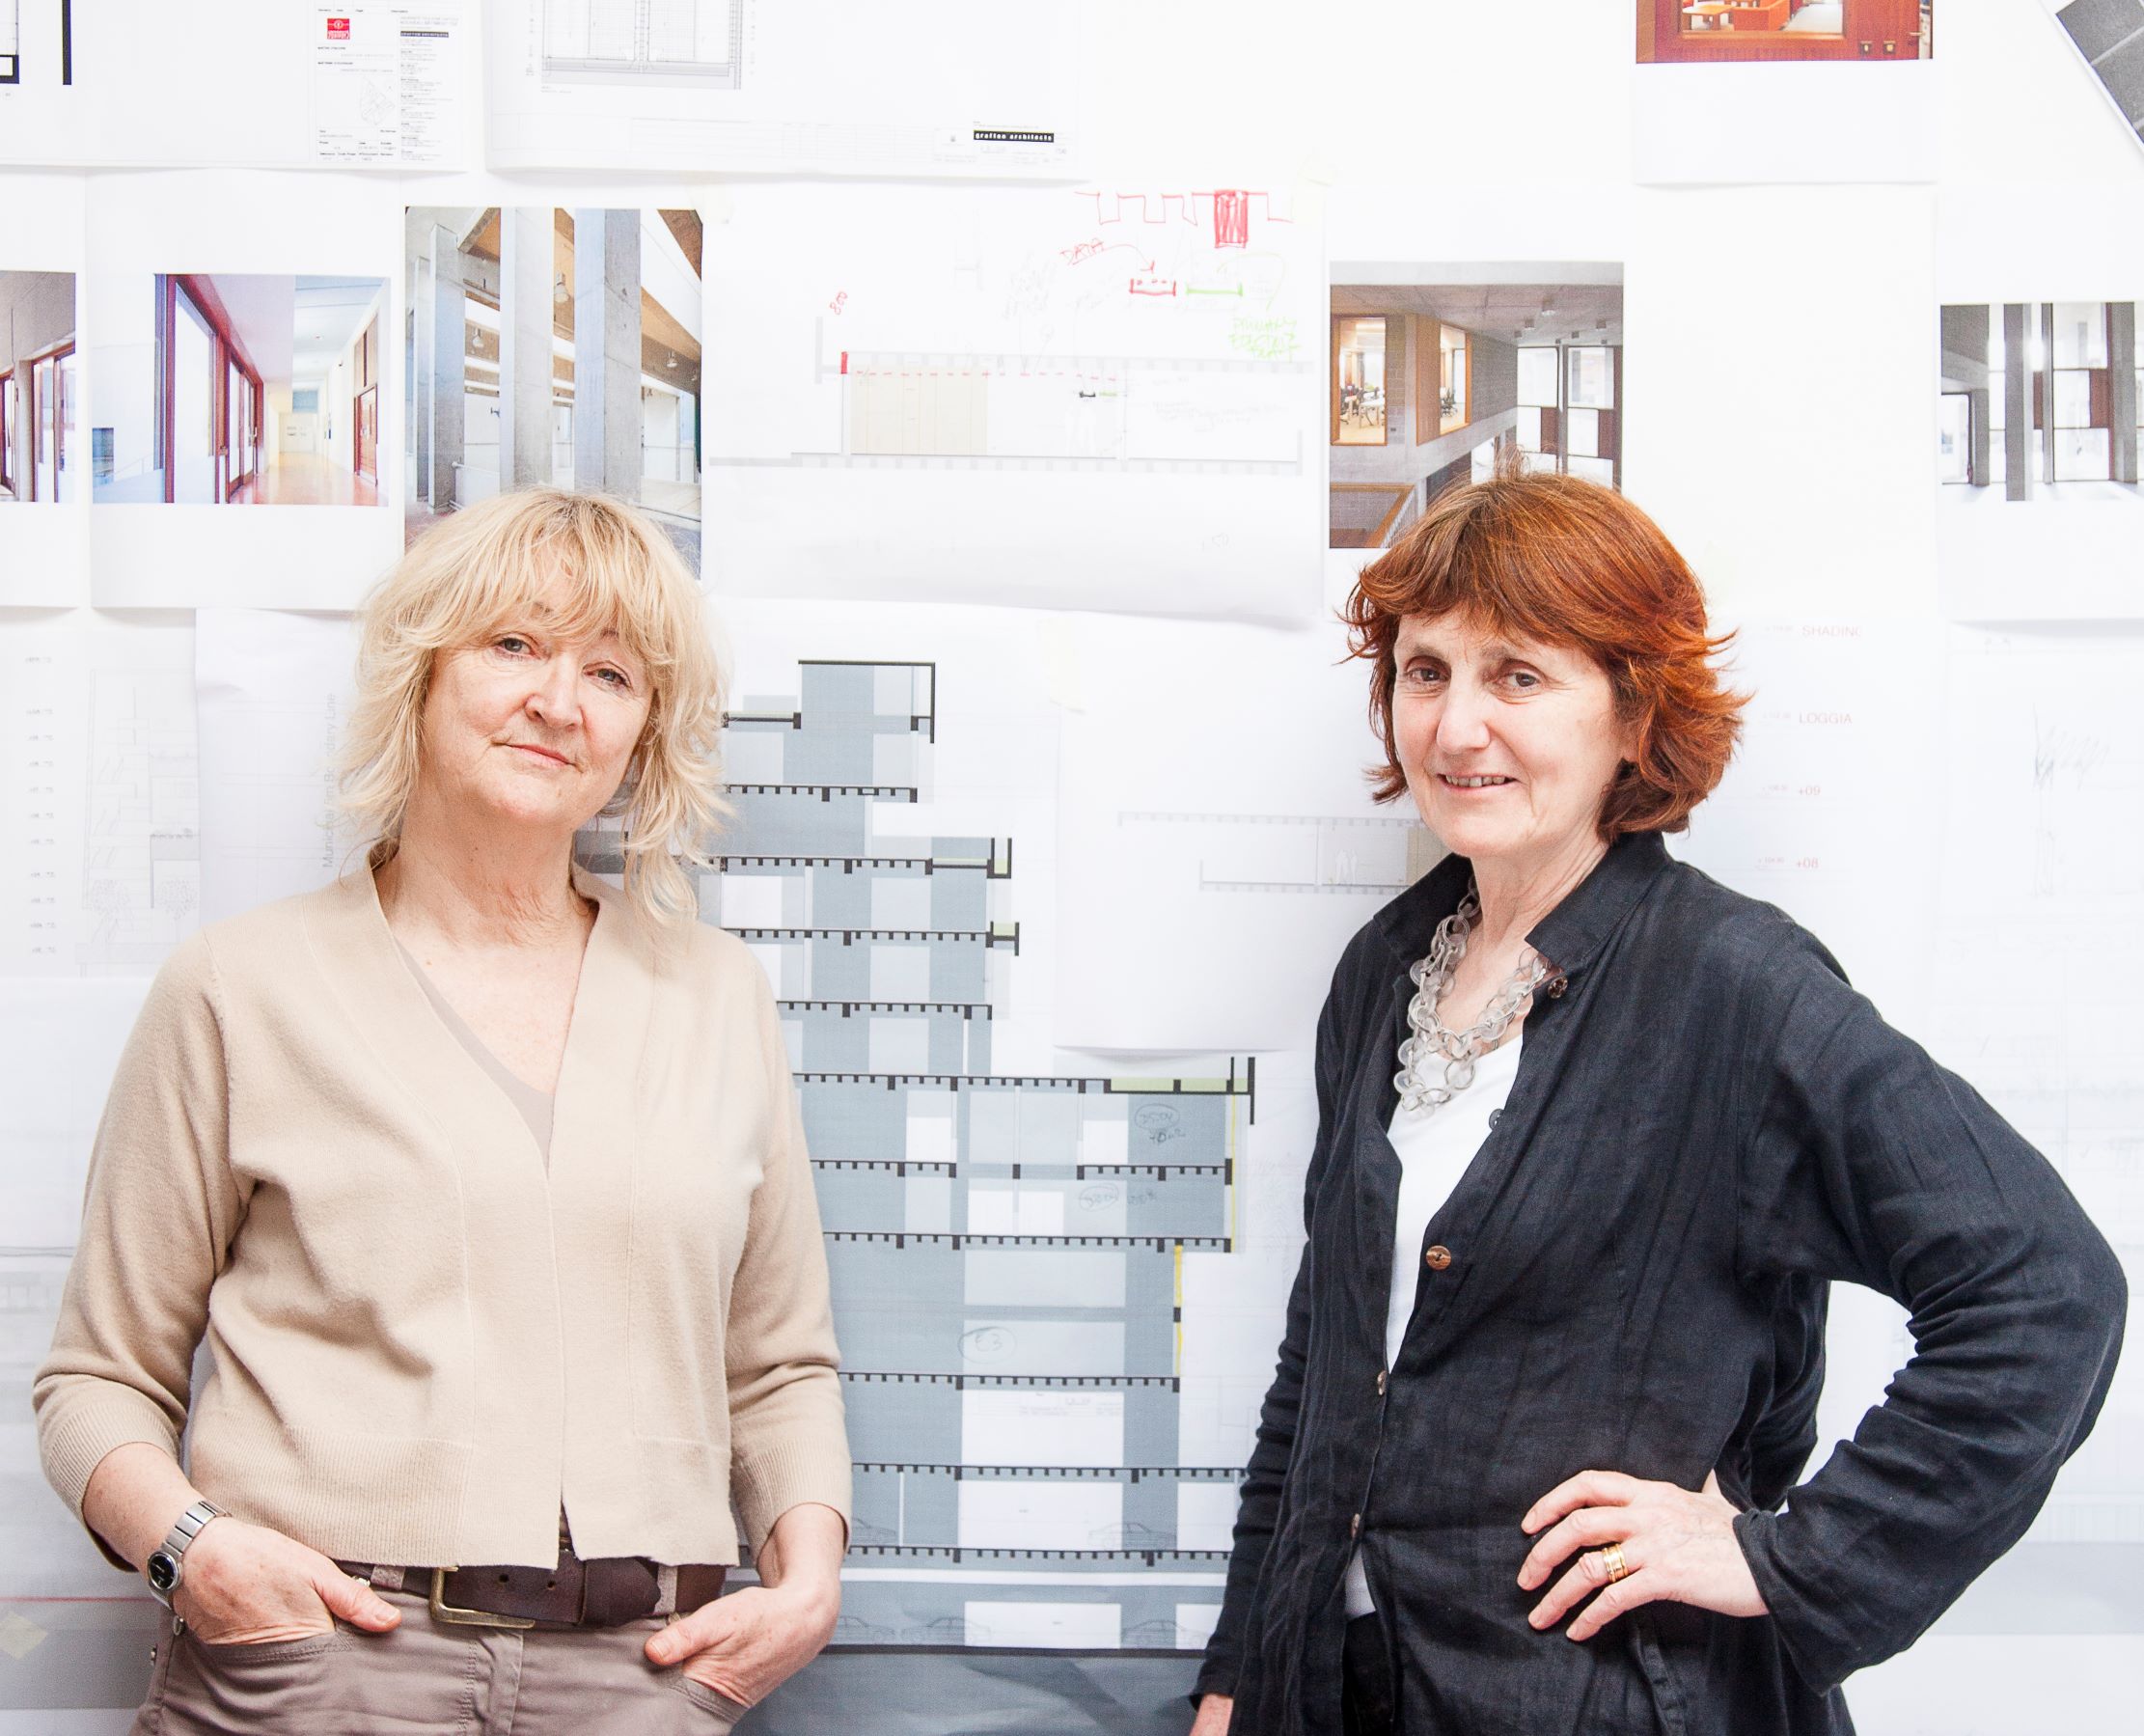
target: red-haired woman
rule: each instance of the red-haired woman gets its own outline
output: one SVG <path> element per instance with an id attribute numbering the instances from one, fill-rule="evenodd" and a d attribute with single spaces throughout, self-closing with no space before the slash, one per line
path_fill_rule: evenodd
<path id="1" fill-rule="evenodd" d="M 1409 794 L 1451 856 L 1360 932 L 1340 962 L 1318 1032 L 1319 1135 L 1306 1181 L 1306 1245 L 1243 1493 L 1223 1612 L 1198 1683 L 1197 1736 L 1403 1731 L 1514 1735 L 1850 1731 L 1839 1681 L 1907 1644 L 2023 1531 L 2105 1396 L 2126 1303 L 2120 1266 L 2052 1170 L 1968 1087 L 1883 1022 L 1818 942 L 1782 914 L 1670 859 L 1662 840 L 1718 783 L 1735 743 L 1741 699 L 1718 686 L 1699 586 L 1657 526 L 1612 490 L 1540 474 L 1457 488 L 1361 575 L 1348 613 L 1386 753 L 1380 794 Z M 1863 1282 L 1910 1308 L 1918 1352 L 1847 1444 L 1807 1482 L 1828 1282 Z"/>

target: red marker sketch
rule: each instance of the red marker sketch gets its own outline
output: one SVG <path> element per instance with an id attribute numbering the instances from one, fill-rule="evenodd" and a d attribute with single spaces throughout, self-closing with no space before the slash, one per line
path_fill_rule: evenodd
<path id="1" fill-rule="evenodd" d="M 1241 190 L 1217 190 L 1213 195 L 1213 228 L 1215 248 L 1244 248 L 1248 246 L 1250 221 L 1249 195 Z"/>
<path id="2" fill-rule="evenodd" d="M 845 289 L 837 293 L 833 300 L 828 304 L 831 311 L 839 314 L 843 312 L 847 296 Z"/>
<path id="3" fill-rule="evenodd" d="M 1136 296 L 1174 297 L 1180 292 L 1176 280 L 1153 276 L 1143 276 L 1130 279 L 1129 292 Z"/>
<path id="4" fill-rule="evenodd" d="M 840 362 L 839 372 L 845 375 L 848 372 L 849 352 L 843 350 L 840 354 Z"/>

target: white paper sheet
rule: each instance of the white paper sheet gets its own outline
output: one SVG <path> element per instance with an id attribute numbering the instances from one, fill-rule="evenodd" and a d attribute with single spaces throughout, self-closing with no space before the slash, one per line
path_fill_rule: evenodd
<path id="1" fill-rule="evenodd" d="M 196 616 L 195 663 L 201 764 L 200 839 L 203 921 L 213 921 L 331 882 L 348 859 L 353 839 L 335 825 L 333 759 L 351 703 L 356 637 L 354 623 L 343 618 L 276 612 L 209 609 Z"/>
<path id="2" fill-rule="evenodd" d="M 1324 443 L 1324 293 L 1317 207 L 1311 195 L 1202 183 L 1135 189 L 740 186 L 708 229 L 708 578 L 719 594 L 898 596 L 1301 620 L 1314 608 L 1323 559 L 1319 452 Z"/>
<path id="3" fill-rule="evenodd" d="M 1086 618 L 1063 627 L 1077 681 L 1064 737 L 1059 915 L 1067 942 L 1056 1001 L 1058 1040 L 1078 1047 L 1275 1049 L 1306 1045 L 1338 956 L 1352 934 L 1440 854 L 1407 799 L 1382 808 L 1369 800 L 1362 769 L 1382 754 L 1366 723 L 1367 666 L 1348 659 L 1338 627 L 1290 632 L 1245 625 L 1134 622 Z"/>
<path id="4" fill-rule="evenodd" d="M 469 19 L 464 0 L 322 6 L 314 0 L 218 0 L 217 5 L 172 5 L 159 0 L 20 0 L 19 80 L 0 106 L 0 156 L 11 162 L 133 167 L 158 166 L 457 168 L 474 137 L 478 62 L 466 49 Z M 352 58 L 369 52 L 371 69 L 361 90 L 349 88 Z"/>
<path id="5" fill-rule="evenodd" d="M 202 173 L 98 176 L 89 192 L 89 268 L 85 283 L 86 368 L 92 382 L 93 440 L 110 446 L 90 507 L 93 596 L 100 606 L 347 608 L 400 552 L 401 375 L 393 292 L 401 256 L 401 209 L 393 184 L 352 176 Z M 171 319 L 178 364 L 160 370 L 158 274 L 203 277 L 260 384 L 260 427 L 222 407 L 250 395 L 216 359 L 207 329 L 179 307 Z M 216 503 L 219 452 L 238 454 L 232 480 L 252 466 L 262 504 Z M 372 405 L 371 474 L 363 473 L 352 437 L 361 399 Z M 173 467 L 157 422 L 167 395 L 179 462 Z M 371 324 L 373 384 L 359 378 L 363 330 Z M 165 469 L 171 468 L 178 500 L 165 503 Z"/>
<path id="6" fill-rule="evenodd" d="M 647 5 L 628 0 L 493 0 L 486 6 L 489 162 L 502 170 L 691 170 L 721 173 L 1016 177 L 1072 175 L 1079 144 L 1079 95 L 1086 64 L 1085 14 L 1078 8 L 1006 10 L 983 0 L 935 0 L 901 10 L 844 0 L 805 8 L 750 0 Z"/>
<path id="7" fill-rule="evenodd" d="M 190 623 L 116 621 L 82 613 L 17 619 L 0 636 L 0 976 L 151 976 L 171 947 L 199 923 L 197 770 Z"/>

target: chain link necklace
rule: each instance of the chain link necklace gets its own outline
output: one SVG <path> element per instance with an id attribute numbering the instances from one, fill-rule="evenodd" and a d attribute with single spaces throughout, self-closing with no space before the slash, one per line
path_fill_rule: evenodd
<path id="1" fill-rule="evenodd" d="M 1477 891 L 1472 881 L 1456 910 L 1438 924 L 1428 955 L 1412 966 L 1409 975 L 1417 987 L 1409 1006 L 1410 1033 L 1398 1047 L 1400 1067 L 1393 1080 L 1403 1110 L 1411 1114 L 1434 1111 L 1473 1082 L 1476 1061 L 1497 1044 L 1533 990 L 1554 972 L 1529 946 L 1516 970 L 1495 994 L 1471 1026 L 1456 1033 L 1445 1027 L 1437 1014 L 1437 1006 L 1448 989 L 1481 914 Z"/>

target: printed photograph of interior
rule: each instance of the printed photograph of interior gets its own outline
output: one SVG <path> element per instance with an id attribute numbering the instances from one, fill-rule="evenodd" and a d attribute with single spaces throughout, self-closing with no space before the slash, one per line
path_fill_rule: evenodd
<path id="1" fill-rule="evenodd" d="M 1646 63 L 1745 61 L 1894 61 L 1932 58 L 1932 0 L 1636 0 L 1637 62 Z"/>
<path id="2" fill-rule="evenodd" d="M 1329 547 L 1376 549 L 1388 545 L 1446 488 L 1491 473 L 1503 450 L 1514 447 L 1522 468 L 1560 471 L 1621 487 L 1622 292 L 1620 265 L 1580 265 L 1531 268 L 1528 282 L 1486 282 L 1507 268 L 1423 267 L 1423 282 L 1335 282 L 1331 290 Z"/>
<path id="3" fill-rule="evenodd" d="M 378 448 L 385 279 L 322 276 L 161 273 L 92 277 L 94 361 L 98 389 L 89 449 L 95 502 L 243 505 L 370 506 L 381 505 Z"/>
<path id="4" fill-rule="evenodd" d="M 76 424 L 79 380 L 76 343 L 75 279 L 71 273 L 0 270 L 0 502 L 66 502 L 77 498 L 79 461 Z"/>
<path id="5" fill-rule="evenodd" d="M 692 209 L 411 208 L 406 215 L 407 367 L 406 533 L 412 538 L 439 516 L 502 490 L 537 484 L 601 490 L 634 502 L 657 517 L 697 571 L 701 530 L 701 221 Z"/>
<path id="6" fill-rule="evenodd" d="M 1943 499 L 1951 504 L 2135 499 L 2138 487 L 2140 394 L 2136 302 L 2070 302 L 1945 305 L 1940 309 L 1941 373 L 1938 414 L 1938 466 Z"/>

